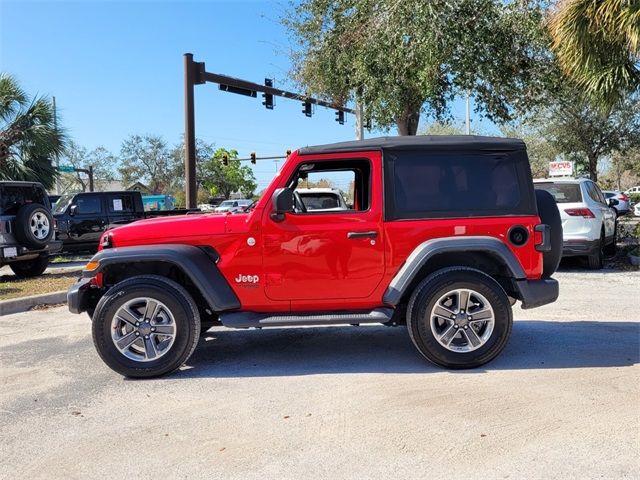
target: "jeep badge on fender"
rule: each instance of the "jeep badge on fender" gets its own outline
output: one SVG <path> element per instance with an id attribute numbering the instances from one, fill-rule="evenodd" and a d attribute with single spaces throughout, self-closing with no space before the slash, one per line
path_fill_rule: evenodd
<path id="1" fill-rule="evenodd" d="M 243 212 L 232 215 L 190 215 L 138 221 L 109 230 L 109 248 L 102 248 L 85 267 L 81 278 L 68 292 L 69 311 L 91 314 L 94 344 L 103 361 L 116 372 L 129 377 L 153 377 L 172 372 L 188 360 L 196 346 L 203 325 L 236 328 L 254 328 L 319 325 L 381 324 L 405 327 L 419 353 L 434 364 L 453 369 L 478 367 L 492 360 L 506 347 L 512 327 L 512 305 L 520 300 L 522 308 L 533 308 L 556 301 L 559 284 L 551 277 L 559 263 L 562 247 L 562 227 L 553 196 L 534 189 L 525 144 L 522 140 L 476 136 L 419 136 L 378 138 L 305 148 L 292 152 L 262 197 Z M 333 177 L 344 189 L 307 187 Z"/>

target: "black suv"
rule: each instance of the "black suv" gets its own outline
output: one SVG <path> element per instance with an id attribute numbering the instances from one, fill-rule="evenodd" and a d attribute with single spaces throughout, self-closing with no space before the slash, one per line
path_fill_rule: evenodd
<path id="1" fill-rule="evenodd" d="M 48 196 L 42 184 L 35 182 L 10 182 L 0 182 L 0 266 L 8 265 L 18 277 L 30 277 L 40 275 L 47 268 L 49 261 L 49 255 L 61 249 L 61 242 L 53 240 L 54 236 L 54 221 Z"/>

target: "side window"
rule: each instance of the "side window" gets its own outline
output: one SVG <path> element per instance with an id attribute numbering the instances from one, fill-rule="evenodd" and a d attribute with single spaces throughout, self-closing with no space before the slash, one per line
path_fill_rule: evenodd
<path id="1" fill-rule="evenodd" d="M 79 214 L 98 214 L 102 213 L 102 209 L 101 200 L 100 196 L 96 195 L 91 195 L 87 196 L 81 196 L 76 199 L 75 203 L 78 207 Z"/>
<path id="2" fill-rule="evenodd" d="M 371 167 L 369 160 L 341 160 L 336 161 L 321 161 L 302 164 L 291 181 L 289 186 L 294 190 L 295 204 L 295 212 L 304 214 L 323 213 L 335 213 L 359 211 L 367 211 L 370 207 Z"/>
<path id="3" fill-rule="evenodd" d="M 393 205 L 395 218 L 417 218 L 450 217 L 477 215 L 513 214 L 522 210 L 524 193 L 516 160 L 505 154 L 497 153 L 480 154 L 464 152 L 449 152 L 445 153 L 413 151 L 398 153 L 393 160 Z"/>
<path id="4" fill-rule="evenodd" d="M 603 193 L 597 184 L 593 183 L 595 184 L 593 184 L 596 191 L 597 195 L 599 199 L 599 202 L 606 205 L 607 203 L 605 197 Z"/>
<path id="5" fill-rule="evenodd" d="M 596 189 L 596 187 L 594 183 L 590 182 L 586 182 L 585 185 L 587 189 L 587 192 L 590 198 L 594 201 L 598 203 L 604 203 L 600 198 Z"/>
<path id="6" fill-rule="evenodd" d="M 134 212 L 133 196 L 129 194 L 119 194 L 115 195 L 108 195 L 108 206 L 109 212 L 116 213 L 130 213 Z"/>

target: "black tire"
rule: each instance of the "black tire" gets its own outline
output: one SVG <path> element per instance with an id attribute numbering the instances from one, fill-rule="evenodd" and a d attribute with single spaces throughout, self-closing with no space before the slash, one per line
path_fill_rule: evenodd
<path id="1" fill-rule="evenodd" d="M 452 267 L 437 271 L 425 278 L 415 289 L 410 299 L 407 311 L 407 327 L 411 338 L 418 351 L 428 360 L 445 368 L 456 369 L 474 368 L 483 365 L 495 358 L 506 346 L 512 327 L 512 311 L 508 297 L 500 285 L 492 278 L 479 270 L 463 267 Z M 455 289 L 469 289 L 481 294 L 490 304 L 494 314 L 494 329 L 481 347 L 469 352 L 454 352 L 441 345 L 432 331 L 429 313 L 441 296 Z"/>
<path id="2" fill-rule="evenodd" d="M 548 278 L 557 270 L 562 256 L 563 242 L 563 234 L 562 223 L 559 210 L 556 202 L 554 198 L 549 192 L 542 190 L 535 190 L 538 213 L 542 223 L 549 225 L 550 229 L 551 250 L 543 253 L 543 277 Z"/>
<path id="3" fill-rule="evenodd" d="M 27 278 L 39 276 L 45 271 L 49 263 L 49 255 L 41 255 L 35 259 L 17 262 L 8 264 L 15 275 L 21 278 Z"/>
<path id="4" fill-rule="evenodd" d="M 173 281 L 163 277 L 154 275 L 142 275 L 129 278 L 113 286 L 99 301 L 92 318 L 92 327 L 93 341 L 100 357 L 111 369 L 124 376 L 134 378 L 147 378 L 160 376 L 175 370 L 185 363 L 192 354 L 199 340 L 201 324 L 197 306 L 188 292 L 180 285 Z M 146 361 L 136 361 L 126 356 L 117 349 L 111 336 L 113 319 L 118 309 L 127 302 L 138 297 L 146 297 L 162 302 L 169 310 L 174 319 L 176 331 L 174 343 L 159 359 Z"/>
<path id="5" fill-rule="evenodd" d="M 594 270 L 598 270 L 603 268 L 604 264 L 604 257 L 605 241 L 604 232 L 601 232 L 600 240 L 599 240 L 596 248 L 593 254 L 587 256 L 587 260 L 588 268 Z"/>
<path id="6" fill-rule="evenodd" d="M 43 248 L 49 243 L 54 233 L 53 218 L 49 210 L 41 204 L 35 203 L 22 206 L 17 213 L 15 223 L 16 228 L 15 235 L 17 240 L 22 244 L 28 247 L 35 248 Z M 43 227 L 37 231 L 44 232 L 45 226 L 48 233 L 37 236 L 31 229 L 39 226 Z"/>

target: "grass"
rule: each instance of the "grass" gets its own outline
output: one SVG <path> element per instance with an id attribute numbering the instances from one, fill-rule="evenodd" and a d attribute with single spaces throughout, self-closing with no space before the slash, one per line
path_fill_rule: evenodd
<path id="1" fill-rule="evenodd" d="M 6 275 L 0 276 L 0 300 L 5 300 L 40 294 L 50 293 L 63 290 L 67 290 L 80 276 L 80 271 L 68 272 L 52 274 L 48 273 L 35 278 L 25 279 L 20 279 L 12 275 Z"/>
<path id="2" fill-rule="evenodd" d="M 58 255 L 54 257 L 51 257 L 50 262 L 52 264 L 60 263 L 77 262 L 81 261 L 88 262 L 92 255 L 90 254 L 81 255 L 71 254 L 67 254 L 63 255 Z"/>

